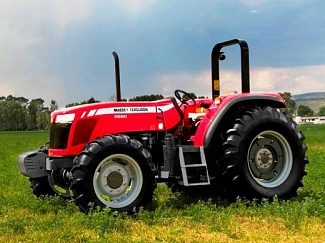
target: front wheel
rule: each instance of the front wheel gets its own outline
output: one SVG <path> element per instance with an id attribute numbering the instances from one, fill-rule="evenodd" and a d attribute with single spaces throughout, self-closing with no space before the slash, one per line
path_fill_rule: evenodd
<path id="1" fill-rule="evenodd" d="M 299 187 L 303 186 L 302 180 L 306 173 L 304 169 L 309 160 L 304 156 L 307 148 L 304 142 L 304 136 L 298 129 L 297 124 L 288 116 L 282 113 L 277 109 L 268 107 L 257 108 L 247 112 L 240 118 L 235 121 L 231 129 L 227 131 L 226 140 L 223 145 L 224 151 L 224 155 L 220 163 L 222 169 L 221 182 L 224 190 L 231 196 L 240 196 L 253 199 L 270 198 L 276 196 L 281 199 L 287 199 L 295 196 Z"/>
<path id="2" fill-rule="evenodd" d="M 72 192 L 69 187 L 70 187 L 70 184 L 68 179 L 69 175 L 69 171 L 64 169 L 60 169 L 60 170 L 53 171 L 47 176 L 40 177 L 36 178 L 29 178 L 30 187 L 32 188 L 33 192 L 33 193 L 36 197 L 41 198 L 47 196 L 59 196 L 65 199 L 71 199 L 72 197 Z M 49 143 L 44 144 L 39 150 L 39 152 L 45 153 L 47 156 L 49 147 Z"/>
<path id="3" fill-rule="evenodd" d="M 113 210 L 124 212 L 132 212 L 133 208 L 138 208 L 146 205 L 151 202 L 154 190 L 156 186 L 153 167 L 150 153 L 143 148 L 142 144 L 138 141 L 122 135 L 116 136 L 111 135 L 103 137 L 92 142 L 81 152 L 75 161 L 72 171 L 72 187 L 76 201 L 76 203 L 80 210 L 87 213 L 91 207 L 109 207 Z"/>
<path id="4" fill-rule="evenodd" d="M 64 175 L 69 173 L 68 171 L 61 169 L 63 170 L 53 171 L 47 176 L 36 178 L 29 178 L 30 186 L 32 188 L 34 196 L 41 198 L 47 196 L 59 196 L 63 198 L 68 200 L 72 198 L 72 192 L 69 187 L 70 187 L 70 184 L 68 180 L 68 176 Z"/>

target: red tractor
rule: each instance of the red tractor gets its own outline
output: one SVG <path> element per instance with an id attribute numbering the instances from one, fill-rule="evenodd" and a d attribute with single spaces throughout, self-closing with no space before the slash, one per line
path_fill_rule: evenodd
<path id="1" fill-rule="evenodd" d="M 18 164 L 21 173 L 29 178 L 31 187 L 35 196 L 56 195 L 74 199 L 77 206 L 84 212 L 88 212 L 91 207 L 109 207 L 113 210 L 128 212 L 150 203 L 157 182 L 163 182 L 191 192 L 191 189 L 213 194 L 221 191 L 231 198 L 239 196 L 250 199 L 274 198 L 287 199 L 295 196 L 305 174 L 305 165 L 309 162 L 305 155 L 307 148 L 304 142 L 304 135 L 300 132 L 296 123 L 287 115 L 281 112 L 281 108 L 285 108 L 286 104 L 279 94 L 250 94 L 249 71 L 249 55 L 247 42 L 235 39 L 216 44 L 212 51 L 212 99 L 196 99 L 189 93 L 178 89 L 174 93 L 179 102 L 173 97 L 155 101 L 137 102 L 121 102 L 118 82 L 117 102 L 107 102 L 78 106 L 56 111 L 51 114 L 50 141 L 39 150 L 27 152 L 18 156 Z M 220 96 L 219 71 L 219 60 L 225 59 L 221 49 L 238 43 L 241 54 L 242 93 Z M 118 56 L 114 53 L 116 63 L 118 68 Z"/>

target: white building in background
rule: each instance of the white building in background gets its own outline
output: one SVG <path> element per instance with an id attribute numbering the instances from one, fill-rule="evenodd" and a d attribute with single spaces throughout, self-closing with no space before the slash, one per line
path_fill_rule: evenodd
<path id="1" fill-rule="evenodd" d="M 325 116 L 313 117 L 303 117 L 297 116 L 296 115 L 295 120 L 298 124 L 325 124 Z"/>

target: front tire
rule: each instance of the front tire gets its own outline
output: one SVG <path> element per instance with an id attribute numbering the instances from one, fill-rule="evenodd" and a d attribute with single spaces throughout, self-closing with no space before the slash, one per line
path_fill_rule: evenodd
<path id="1" fill-rule="evenodd" d="M 32 188 L 33 192 L 34 195 L 39 198 L 42 198 L 46 196 L 59 196 L 63 198 L 68 200 L 72 198 L 72 192 L 70 189 L 70 183 L 66 180 L 68 179 L 63 178 L 63 173 L 70 173 L 63 169 L 59 171 L 53 171 L 47 176 L 36 178 L 29 178 L 30 186 Z"/>
<path id="2" fill-rule="evenodd" d="M 246 113 L 240 118 L 235 121 L 231 129 L 227 131 L 226 141 L 223 143 L 224 155 L 220 162 L 222 170 L 221 181 L 224 191 L 233 198 L 239 196 L 251 199 L 272 198 L 276 196 L 281 199 L 288 199 L 295 196 L 299 187 L 303 187 L 302 180 L 306 173 L 304 169 L 309 160 L 304 156 L 307 148 L 304 142 L 304 136 L 298 129 L 297 124 L 288 116 L 284 114 L 277 109 L 268 107 L 256 108 Z"/>
<path id="3" fill-rule="evenodd" d="M 109 207 L 113 210 L 124 212 L 132 212 L 133 209 L 145 206 L 151 202 L 154 190 L 156 186 L 153 167 L 150 153 L 144 149 L 142 145 L 139 141 L 131 139 L 127 136 L 122 135 L 112 136 L 103 137 L 92 142 L 82 151 L 76 159 L 72 171 L 72 189 L 75 195 L 76 203 L 80 210 L 86 213 L 93 207 Z"/>
<path id="4" fill-rule="evenodd" d="M 46 176 L 35 178 L 29 178 L 30 187 L 32 188 L 33 192 L 34 195 L 39 198 L 43 198 L 46 196 L 59 196 L 65 199 L 71 199 L 72 197 L 72 192 L 69 187 L 70 187 L 70 184 L 67 178 L 68 178 L 68 171 L 64 169 L 53 171 L 47 176 Z M 49 143 L 44 144 L 39 150 L 39 152 L 45 153 L 47 156 L 49 147 Z"/>

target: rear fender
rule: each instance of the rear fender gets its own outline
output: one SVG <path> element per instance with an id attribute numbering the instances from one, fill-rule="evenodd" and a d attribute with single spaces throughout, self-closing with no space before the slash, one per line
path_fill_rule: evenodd
<path id="1" fill-rule="evenodd" d="M 241 111 L 246 110 L 252 107 L 259 106 L 269 106 L 279 108 L 285 108 L 286 106 L 285 102 L 280 95 L 258 95 L 248 94 L 243 96 L 238 96 L 234 98 L 226 99 L 218 105 L 211 107 L 210 116 L 206 116 L 202 121 L 197 131 L 197 133 L 193 141 L 195 146 L 202 146 L 206 149 L 210 144 L 212 139 L 219 127 L 232 121 L 241 114 Z"/>

